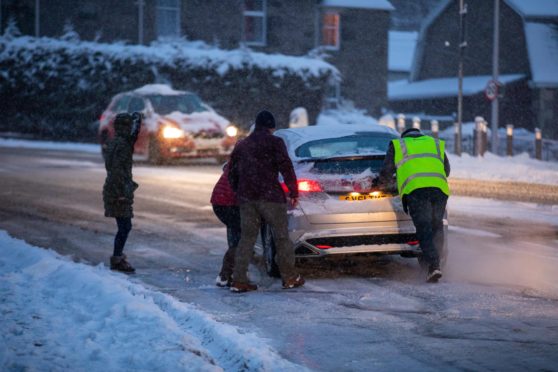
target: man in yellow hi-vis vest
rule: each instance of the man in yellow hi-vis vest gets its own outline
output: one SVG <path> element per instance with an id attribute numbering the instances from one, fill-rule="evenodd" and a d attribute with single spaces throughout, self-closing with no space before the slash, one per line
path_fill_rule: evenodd
<path id="1" fill-rule="evenodd" d="M 419 129 L 411 128 L 403 132 L 400 139 L 395 139 L 390 142 L 382 170 L 381 171 L 379 184 L 388 189 L 395 175 L 398 192 L 402 199 L 404 211 L 410 214 L 416 229 L 416 233 L 422 252 L 422 260 L 428 267 L 427 282 L 437 282 L 442 276 L 439 254 L 442 250 L 444 242 L 443 231 L 443 220 L 449 193 L 447 178 L 450 172 L 450 166 L 445 150 L 444 141 L 425 135 Z"/>

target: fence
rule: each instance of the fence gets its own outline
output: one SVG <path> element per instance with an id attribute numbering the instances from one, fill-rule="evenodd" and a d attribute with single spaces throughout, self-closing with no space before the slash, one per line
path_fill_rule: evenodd
<path id="1" fill-rule="evenodd" d="M 558 161 L 558 141 L 543 138 L 543 134 L 540 129 L 535 129 L 534 133 L 523 128 L 515 128 L 510 123 L 504 128 L 498 128 L 498 147 L 495 154 L 502 156 L 511 156 L 527 152 L 531 157 L 546 161 Z M 446 141 L 446 149 L 453 152 L 457 135 L 457 126 L 450 120 L 439 121 L 435 119 L 429 120 L 422 120 L 417 116 L 407 117 L 403 114 L 398 114 L 395 119 L 390 115 L 386 115 L 379 120 L 380 124 L 388 126 L 396 130 L 400 133 L 411 127 L 421 129 L 423 132 Z M 462 139 L 461 144 L 462 152 L 475 156 L 483 156 L 488 149 L 493 153 L 491 138 L 491 131 L 486 121 L 481 117 L 476 117 L 474 123 L 462 123 Z"/>

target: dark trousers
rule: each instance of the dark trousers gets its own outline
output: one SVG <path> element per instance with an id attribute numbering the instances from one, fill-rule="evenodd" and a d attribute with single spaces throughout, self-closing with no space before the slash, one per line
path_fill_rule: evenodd
<path id="1" fill-rule="evenodd" d="M 223 206 L 213 205 L 213 209 L 215 214 L 222 223 L 226 225 L 227 229 L 227 238 L 228 248 L 223 258 L 222 269 L 221 267 L 220 276 L 226 278 L 231 278 L 234 269 L 236 249 L 239 243 L 241 235 L 241 224 L 239 206 Z"/>
<path id="2" fill-rule="evenodd" d="M 125 244 L 127 240 L 129 234 L 132 228 L 132 222 L 130 217 L 116 217 L 116 221 L 118 228 L 117 234 L 116 234 L 114 242 L 114 249 L 113 256 L 122 256 Z"/>
<path id="3" fill-rule="evenodd" d="M 276 258 L 280 273 L 284 281 L 291 279 L 296 276 L 295 267 L 295 256 L 293 247 L 288 234 L 288 228 L 287 207 L 286 203 L 280 203 L 260 201 L 251 201 L 240 204 L 242 236 L 236 251 L 234 272 L 233 276 L 235 282 L 248 282 L 247 272 L 255 243 L 263 220 L 271 227 L 276 247 Z"/>
<path id="4" fill-rule="evenodd" d="M 440 268 L 440 261 L 439 252 L 441 252 L 444 243 L 443 230 L 443 219 L 448 197 L 439 188 L 422 188 L 413 191 L 406 196 L 406 200 L 410 215 L 416 228 L 416 232 L 425 262 L 429 265 L 429 269 L 435 268 L 436 269 Z"/>

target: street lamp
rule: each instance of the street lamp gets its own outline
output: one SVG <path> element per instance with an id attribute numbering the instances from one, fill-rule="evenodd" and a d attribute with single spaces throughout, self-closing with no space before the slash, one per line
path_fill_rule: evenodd
<path id="1" fill-rule="evenodd" d="M 457 121 L 455 151 L 456 155 L 461 156 L 462 148 L 461 149 L 462 141 L 462 129 L 463 107 L 463 64 L 464 50 L 467 45 L 465 38 L 466 33 L 465 30 L 465 17 L 467 13 L 467 6 L 464 2 L 464 0 L 460 0 L 459 5 L 459 13 L 460 17 L 459 28 L 459 44 L 458 73 L 458 98 Z"/>

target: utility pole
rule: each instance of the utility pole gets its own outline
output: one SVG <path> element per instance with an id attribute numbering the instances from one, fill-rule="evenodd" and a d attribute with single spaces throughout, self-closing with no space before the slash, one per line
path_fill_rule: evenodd
<path id="1" fill-rule="evenodd" d="M 498 139 L 499 104 L 498 99 L 499 94 L 498 89 L 501 86 L 498 84 L 499 74 L 499 21 L 500 9 L 499 0 L 494 0 L 494 20 L 493 24 L 494 28 L 493 39 L 493 64 L 492 79 L 497 88 L 496 97 L 492 100 L 491 113 L 492 143 L 492 152 L 497 155 L 499 137 Z"/>
<path id="2" fill-rule="evenodd" d="M 143 45 L 144 43 L 144 11 L 145 1 L 143 0 L 137 0 L 138 10 L 138 44 Z"/>
<path id="3" fill-rule="evenodd" d="M 465 19 L 467 12 L 467 6 L 464 2 L 464 0 L 459 0 L 459 14 L 460 18 L 459 27 L 459 42 L 458 49 L 459 47 L 458 70 L 458 105 L 456 134 L 455 153 L 456 155 L 461 156 L 462 150 L 462 130 L 463 108 L 463 60 L 465 47 L 467 46 L 465 24 Z"/>

